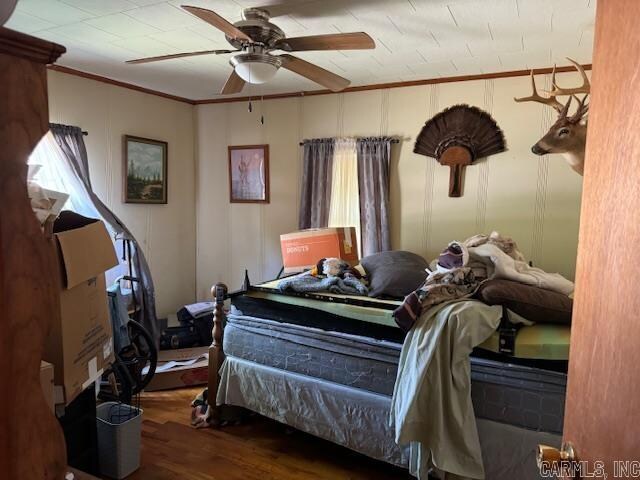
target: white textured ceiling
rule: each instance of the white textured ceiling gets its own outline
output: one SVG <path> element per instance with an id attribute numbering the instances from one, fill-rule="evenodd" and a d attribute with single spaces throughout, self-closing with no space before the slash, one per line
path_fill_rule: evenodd
<path id="1" fill-rule="evenodd" d="M 353 86 L 370 84 L 546 67 L 556 63 L 565 65 L 567 55 L 582 63 L 591 63 L 596 0 L 289 0 L 277 7 L 284 14 L 271 20 L 291 36 L 297 36 L 365 30 L 377 43 L 376 50 L 360 51 L 310 52 L 296 54 L 351 80 Z M 19 0 L 16 12 L 5 26 L 62 44 L 69 50 L 58 64 L 190 99 L 216 98 L 231 70 L 228 61 L 229 55 L 195 57 L 140 65 L 124 65 L 125 60 L 141 57 L 229 47 L 222 32 L 180 9 L 182 3 L 212 9 L 232 22 L 240 20 L 243 7 L 268 5 L 272 0 Z M 272 81 L 264 85 L 247 87 L 240 95 L 257 95 L 322 89 L 318 85 L 282 68 Z"/>

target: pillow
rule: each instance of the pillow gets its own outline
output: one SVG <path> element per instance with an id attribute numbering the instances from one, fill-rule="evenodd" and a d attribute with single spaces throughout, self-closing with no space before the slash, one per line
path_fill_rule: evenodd
<path id="1" fill-rule="evenodd" d="M 573 300 L 564 294 L 504 279 L 495 279 L 484 282 L 474 296 L 488 305 L 501 305 L 505 307 L 528 320 L 538 323 L 545 323 L 570 325 L 573 305 Z"/>
<path id="2" fill-rule="evenodd" d="M 421 286 L 428 274 L 425 269 L 429 267 L 427 261 L 419 255 L 405 251 L 387 251 L 367 256 L 360 261 L 367 273 L 369 282 L 369 296 L 376 297 L 380 296 L 398 298 L 403 298 Z"/>

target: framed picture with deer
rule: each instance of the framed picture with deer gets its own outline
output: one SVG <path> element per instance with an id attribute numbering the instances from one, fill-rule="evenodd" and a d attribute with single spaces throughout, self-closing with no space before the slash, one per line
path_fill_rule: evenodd
<path id="1" fill-rule="evenodd" d="M 230 203 L 269 203 L 269 145 L 248 145 L 244 146 L 228 146 Z"/>

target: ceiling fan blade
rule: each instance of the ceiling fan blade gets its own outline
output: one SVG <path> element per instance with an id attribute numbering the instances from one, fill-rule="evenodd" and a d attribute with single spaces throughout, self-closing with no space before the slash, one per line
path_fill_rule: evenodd
<path id="1" fill-rule="evenodd" d="M 237 52 L 239 50 L 208 50 L 204 51 L 190 52 L 184 53 L 163 55 L 161 56 L 149 57 L 131 60 L 126 61 L 125 63 L 130 64 L 140 64 L 172 59 L 195 56 L 206 55 L 211 55 L 224 54 Z"/>
<path id="2" fill-rule="evenodd" d="M 220 93 L 223 94 L 232 94 L 241 92 L 246 82 L 233 70 L 232 72 Z"/>
<path id="3" fill-rule="evenodd" d="M 284 54 L 277 57 L 283 60 L 282 67 L 294 72 L 311 80 L 335 92 L 340 91 L 349 86 L 350 81 L 318 66 L 301 59 L 288 54 Z"/>
<path id="4" fill-rule="evenodd" d="M 216 13 L 210 10 L 193 6 L 182 5 L 181 8 L 196 16 L 222 31 L 226 35 L 231 38 L 252 42 L 251 38 L 231 23 Z"/>
<path id="5" fill-rule="evenodd" d="M 344 50 L 375 49 L 375 42 L 369 35 L 363 32 L 355 32 L 353 33 L 343 33 L 286 38 L 278 42 L 274 47 L 287 51 L 305 51 L 328 50 Z"/>

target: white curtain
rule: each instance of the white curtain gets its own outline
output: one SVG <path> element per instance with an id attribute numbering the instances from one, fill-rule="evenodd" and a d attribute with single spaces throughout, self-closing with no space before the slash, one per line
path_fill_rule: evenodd
<path id="1" fill-rule="evenodd" d="M 70 165 L 60 147 L 53 137 L 52 133 L 48 132 L 41 140 L 30 156 L 28 164 L 39 167 L 33 178 L 41 187 L 56 191 L 65 193 L 69 195 L 63 209 L 72 211 L 86 217 L 104 220 L 94 206 L 83 185 L 72 170 Z M 121 242 L 114 242 L 114 246 L 119 254 L 120 264 L 106 272 L 106 281 L 108 286 L 122 275 L 128 274 L 126 262 L 122 261 Z M 105 222 L 105 226 L 110 230 L 109 224 Z"/>
<path id="2" fill-rule="evenodd" d="M 361 241 L 360 203 L 358 177 L 358 162 L 355 138 L 335 139 L 332 177 L 331 198 L 328 225 L 330 227 L 355 227 L 359 253 L 361 256 Z"/>
<path id="3" fill-rule="evenodd" d="M 41 187 L 68 194 L 69 198 L 63 208 L 67 210 L 71 210 L 88 218 L 100 218 L 100 215 L 89 198 L 81 182 L 77 179 L 58 144 L 53 137 L 52 133 L 48 132 L 41 140 L 29 158 L 28 164 L 40 167 L 33 178 Z"/>

